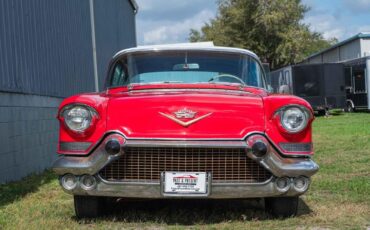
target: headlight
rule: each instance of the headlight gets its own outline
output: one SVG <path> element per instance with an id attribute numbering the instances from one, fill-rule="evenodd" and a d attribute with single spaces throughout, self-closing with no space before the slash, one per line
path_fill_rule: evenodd
<path id="1" fill-rule="evenodd" d="M 296 133 L 301 131 L 306 128 L 310 117 L 309 112 L 307 109 L 296 106 L 292 106 L 284 108 L 281 111 L 280 118 L 281 124 L 286 131 L 290 133 Z"/>
<path id="2" fill-rule="evenodd" d="M 68 128 L 74 131 L 78 132 L 82 132 L 89 128 L 92 122 L 93 117 L 94 115 L 95 117 L 96 113 L 92 108 L 82 105 L 72 105 L 63 109 L 61 115 L 64 119 L 64 121 Z"/>

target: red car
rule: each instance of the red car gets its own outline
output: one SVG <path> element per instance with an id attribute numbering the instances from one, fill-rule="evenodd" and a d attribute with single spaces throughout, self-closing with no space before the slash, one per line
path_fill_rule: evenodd
<path id="1" fill-rule="evenodd" d="M 52 169 L 60 176 L 60 183 L 63 189 L 74 196 L 75 209 L 77 217 L 93 217 L 102 213 L 106 198 L 120 198 L 177 199 L 181 198 L 224 199 L 264 198 L 266 210 L 276 216 L 291 216 L 296 214 L 299 196 L 306 192 L 310 184 L 310 177 L 318 171 L 318 165 L 310 159 L 313 153 L 311 124 L 314 118 L 312 108 L 305 100 L 291 95 L 269 95 L 264 71 L 258 58 L 254 53 L 243 49 L 198 45 L 182 46 L 163 46 L 141 47 L 123 50 L 114 56 L 109 66 L 105 91 L 98 93 L 89 93 L 73 96 L 64 100 L 59 109 L 60 131 L 58 152 L 59 156 Z"/>

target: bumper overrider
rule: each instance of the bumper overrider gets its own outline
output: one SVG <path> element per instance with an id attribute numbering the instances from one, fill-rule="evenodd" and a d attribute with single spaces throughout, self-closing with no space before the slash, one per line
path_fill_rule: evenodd
<path id="1" fill-rule="evenodd" d="M 116 197 L 139 198 L 192 197 L 217 198 L 248 198 L 282 196 L 295 196 L 300 195 L 306 192 L 310 183 L 310 177 L 318 171 L 319 167 L 314 161 L 307 157 L 294 157 L 287 158 L 279 154 L 277 149 L 270 143 L 262 133 L 249 135 L 244 141 L 224 140 L 164 140 L 136 139 L 138 140 L 125 139 L 122 134 L 115 133 L 111 133 L 104 138 L 92 151 L 88 156 L 60 156 L 55 162 L 52 168 L 54 172 L 60 176 L 60 182 L 64 190 L 68 193 L 76 195 L 107 196 Z M 269 171 L 272 175 L 269 179 L 260 183 L 249 183 L 212 181 L 212 173 L 207 171 L 207 192 L 203 194 L 173 194 L 164 192 L 164 171 L 158 181 L 109 181 L 103 178 L 99 173 L 104 167 L 121 158 L 125 152 L 125 147 L 164 147 L 187 148 L 246 148 L 245 154 L 264 168 Z M 116 152 L 108 151 L 106 147 L 108 142 L 113 140 L 119 142 L 122 147 Z M 267 149 L 260 148 L 256 150 L 266 151 L 262 154 L 254 149 L 251 145 L 258 142 L 263 143 Z"/>

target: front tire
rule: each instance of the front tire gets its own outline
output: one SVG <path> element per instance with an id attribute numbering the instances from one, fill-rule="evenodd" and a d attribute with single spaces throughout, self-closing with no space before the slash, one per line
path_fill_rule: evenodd
<path id="1" fill-rule="evenodd" d="M 297 214 L 298 208 L 298 196 L 294 196 L 296 197 L 275 197 L 265 198 L 265 210 L 271 214 L 276 217 L 281 217 L 285 218 L 294 216 Z"/>
<path id="2" fill-rule="evenodd" d="M 80 219 L 81 218 L 92 218 L 99 217 L 102 213 L 104 206 L 103 198 L 102 197 L 88 196 L 74 196 L 74 205 L 76 217 Z"/>

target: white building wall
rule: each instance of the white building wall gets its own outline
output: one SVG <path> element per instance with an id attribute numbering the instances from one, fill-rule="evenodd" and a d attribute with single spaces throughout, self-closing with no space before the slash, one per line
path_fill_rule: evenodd
<path id="1" fill-rule="evenodd" d="M 342 61 L 354 59 L 362 57 L 361 46 L 361 40 L 363 39 L 358 39 L 353 41 L 352 41 L 342 46 L 340 46 L 340 61 Z"/>
<path id="2" fill-rule="evenodd" d="M 361 53 L 362 57 L 366 56 L 370 56 L 370 39 L 366 38 L 368 39 L 361 39 Z"/>

